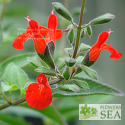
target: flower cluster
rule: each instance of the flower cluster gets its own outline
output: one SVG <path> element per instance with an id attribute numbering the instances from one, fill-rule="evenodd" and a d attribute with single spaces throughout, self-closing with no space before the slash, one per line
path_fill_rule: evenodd
<path id="1" fill-rule="evenodd" d="M 40 109 L 42 109 L 48 106 L 49 106 L 52 101 L 52 95 L 51 97 L 52 92 L 51 88 L 50 88 L 48 83 L 47 80 L 47 79 L 44 74 L 40 74 L 37 78 L 37 82 L 39 83 L 32 83 L 29 85 L 27 90 L 26 91 L 26 100 L 29 106 L 33 108 Z"/>
<path id="2" fill-rule="evenodd" d="M 13 45 L 12 46 L 16 49 L 23 49 L 23 44 L 27 39 L 31 38 L 33 39 L 36 52 L 41 53 L 39 54 L 44 54 L 44 50 L 45 50 L 47 44 L 51 41 L 53 41 L 56 46 L 56 39 L 60 39 L 62 35 L 62 30 L 58 29 L 56 29 L 57 27 L 57 18 L 55 14 L 53 14 L 53 10 L 52 9 L 52 14 L 50 14 L 48 20 L 47 27 L 39 26 L 39 25 L 36 21 L 32 20 L 29 19 L 29 16 L 26 17 L 26 19 L 27 19 L 29 23 L 29 27 L 26 30 L 26 32 L 19 35 L 17 37 L 13 42 Z"/>

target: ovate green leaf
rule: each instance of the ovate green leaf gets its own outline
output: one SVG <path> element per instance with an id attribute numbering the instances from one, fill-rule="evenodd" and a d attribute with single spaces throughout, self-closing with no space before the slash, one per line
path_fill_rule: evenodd
<path id="1" fill-rule="evenodd" d="M 66 66 L 63 73 L 63 76 L 67 81 L 70 77 L 70 68 L 67 66 Z"/>
<path id="2" fill-rule="evenodd" d="M 94 25 L 106 23 L 110 22 L 111 20 L 115 18 L 116 17 L 112 14 L 108 13 L 105 14 L 100 16 L 94 19 L 89 22 L 90 25 Z"/>
<path id="3" fill-rule="evenodd" d="M 74 92 L 79 91 L 79 90 L 78 86 L 74 85 L 64 85 L 60 87 L 59 88 L 59 89 L 65 91 Z"/>
<path id="4" fill-rule="evenodd" d="M 97 72 L 89 67 L 88 67 L 84 65 L 78 65 L 81 69 L 83 71 L 90 77 L 94 79 L 97 79 Z"/>
<path id="5" fill-rule="evenodd" d="M 67 35 L 68 41 L 69 39 L 70 44 L 73 43 L 74 39 L 74 29 L 70 29 L 70 30 Z"/>
<path id="6" fill-rule="evenodd" d="M 36 68 L 41 67 L 39 66 L 43 66 L 47 67 L 47 65 L 38 57 L 28 57 L 27 60 Z"/>
<path id="7" fill-rule="evenodd" d="M 18 86 L 13 84 L 13 85 L 10 86 L 2 82 L 1 81 L 1 86 L 3 91 L 7 91 L 11 90 L 12 91 L 18 89 Z"/>
<path id="8" fill-rule="evenodd" d="M 56 74 L 51 70 L 45 67 L 41 66 L 39 68 L 35 69 L 35 71 L 43 74 L 52 76 L 56 76 Z"/>
<path id="9" fill-rule="evenodd" d="M 87 83 L 89 87 L 89 91 L 87 90 L 85 90 L 81 88 L 79 88 L 80 90 L 76 92 L 71 92 L 63 91 L 56 89 L 58 90 L 53 90 L 53 95 L 51 96 L 56 97 L 62 97 L 77 96 L 83 96 L 96 94 L 100 95 L 99 94 L 103 95 L 101 94 L 106 95 L 104 94 L 109 95 L 113 95 L 122 96 L 125 94 L 119 90 L 114 88 L 110 86 L 105 84 L 98 81 L 95 81 L 90 79 L 79 77 L 73 77 L 72 81 L 73 80 L 80 80 Z M 70 81 L 68 81 L 64 84 L 70 84 L 68 85 L 74 84 Z M 62 84 L 61 82 L 60 84 Z"/>
<path id="10" fill-rule="evenodd" d="M 59 14 L 66 19 L 70 21 L 72 20 L 72 18 L 69 12 L 68 11 L 61 3 L 57 2 L 53 2 L 52 4 L 54 8 L 55 11 Z"/>
<path id="11" fill-rule="evenodd" d="M 77 61 L 73 58 L 65 57 L 64 59 L 67 65 L 67 66 L 72 67 L 76 62 Z"/>
<path id="12" fill-rule="evenodd" d="M 88 85 L 85 81 L 74 79 L 70 80 L 78 86 L 82 88 L 82 89 L 89 90 L 89 86 Z"/>
<path id="13" fill-rule="evenodd" d="M 28 78 L 25 72 L 20 68 L 13 63 L 10 63 L 7 67 L 5 71 L 5 75 L 4 80 L 7 85 L 10 86 L 14 85 L 18 85 L 21 92 L 21 96 L 22 96 L 22 92 L 24 88 L 26 83 L 29 82 Z"/>
<path id="14" fill-rule="evenodd" d="M 81 53 L 86 51 L 90 49 L 92 47 L 83 43 L 80 44 L 79 52 Z"/>
<path id="15" fill-rule="evenodd" d="M 18 67 L 22 67 L 28 64 L 30 62 L 27 61 L 27 57 L 33 57 L 37 56 L 37 55 L 33 53 L 29 53 L 27 54 L 19 55 L 6 60 L 6 61 L 3 62 L 0 67 L 0 77 L 2 77 L 4 73 L 5 69 L 8 64 L 12 62 L 16 64 Z"/>

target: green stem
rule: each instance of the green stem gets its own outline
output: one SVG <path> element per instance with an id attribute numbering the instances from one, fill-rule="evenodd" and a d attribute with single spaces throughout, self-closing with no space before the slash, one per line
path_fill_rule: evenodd
<path id="1" fill-rule="evenodd" d="M 20 99 L 19 99 L 15 101 L 10 102 L 12 103 L 7 103 L 0 106 L 0 110 L 1 110 L 13 105 L 20 105 L 18 104 L 22 103 L 26 101 L 25 97 Z"/>
<path id="2" fill-rule="evenodd" d="M 4 93 L 0 88 L 0 91 L 4 98 L 8 103 L 9 104 L 11 104 L 11 102 Z"/>
<path id="3" fill-rule="evenodd" d="M 12 91 L 9 91 L 10 101 L 11 102 Z"/>
<path id="4" fill-rule="evenodd" d="M 82 21 L 83 13 L 85 4 L 85 0 L 82 0 L 81 12 L 80 13 L 79 24 L 77 30 L 77 37 L 74 51 L 73 56 L 73 58 L 76 58 L 78 48 L 79 44 L 80 34 Z"/>

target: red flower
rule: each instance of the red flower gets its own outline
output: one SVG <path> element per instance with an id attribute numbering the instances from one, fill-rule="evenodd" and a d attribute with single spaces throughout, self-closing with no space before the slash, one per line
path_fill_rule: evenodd
<path id="1" fill-rule="evenodd" d="M 52 92 L 51 88 L 50 88 L 46 78 L 45 75 L 41 74 L 37 77 L 37 82 L 39 83 L 32 83 L 29 85 L 27 90 L 26 91 L 26 100 L 29 106 L 33 108 L 40 109 L 42 109 L 48 106 L 49 106 L 52 101 Z"/>
<path id="2" fill-rule="evenodd" d="M 46 43 L 47 44 L 51 41 L 53 41 L 56 46 L 56 39 L 60 39 L 62 35 L 62 31 L 60 29 L 56 29 L 57 27 L 57 18 L 55 14 L 54 15 L 52 10 L 52 14 L 49 15 L 47 27 L 39 26 L 39 24 L 35 21 L 34 20 L 30 20 L 28 16 L 25 18 L 27 19 L 29 23 L 29 27 L 26 30 L 26 32 L 19 35 L 17 37 L 13 42 L 13 45 L 12 46 L 16 49 L 23 49 L 23 44 L 27 39 L 31 38 L 33 39 L 35 48 L 38 53 L 44 54 L 44 51 L 46 47 Z M 46 36 L 45 38 L 43 37 Z"/>
<path id="3" fill-rule="evenodd" d="M 109 34 L 112 32 L 111 29 L 107 32 L 106 31 L 101 33 L 100 32 L 97 42 L 90 48 L 89 53 L 89 61 L 96 61 L 98 58 L 100 54 L 100 53 L 103 49 L 107 50 L 111 53 L 110 58 L 115 59 L 120 59 L 122 55 L 122 53 L 117 52 L 117 50 L 109 45 L 108 46 L 105 42 L 108 38 Z"/>

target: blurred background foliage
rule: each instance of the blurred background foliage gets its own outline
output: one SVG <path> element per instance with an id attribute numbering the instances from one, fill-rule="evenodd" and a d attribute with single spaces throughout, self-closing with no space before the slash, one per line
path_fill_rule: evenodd
<path id="1" fill-rule="evenodd" d="M 123 0 L 91 0 L 86 0 L 85 9 L 83 19 L 83 23 L 87 23 L 94 18 L 103 14 L 108 13 L 112 13 L 117 17 L 113 21 L 107 24 L 95 26 L 91 27 L 93 32 L 91 39 L 84 38 L 80 41 L 92 46 L 96 41 L 99 33 L 103 31 L 107 31 L 110 27 L 114 31 L 109 37 L 106 43 L 111 45 L 124 55 L 122 57 L 120 60 L 114 60 L 109 58 L 109 52 L 103 50 L 97 62 L 91 67 L 96 70 L 97 70 L 98 74 L 98 80 L 108 84 L 125 92 L 124 87 L 125 89 L 125 82 L 124 84 L 125 76 L 124 72 L 125 70 L 124 64 L 125 62 L 125 41 L 124 43 L 125 37 L 124 33 L 125 29 L 125 14 L 124 16 L 125 8 L 125 1 Z M 32 39 L 29 39 L 24 45 L 24 50 L 17 50 L 12 47 L 12 43 L 18 34 L 23 33 L 28 26 L 28 21 L 23 17 L 30 16 L 30 19 L 36 20 L 39 24 L 43 26 L 47 26 L 47 19 L 52 9 L 52 2 L 59 2 L 63 3 L 65 7 L 69 10 L 74 18 L 74 22 L 78 23 L 78 15 L 80 11 L 81 1 L 82 0 L 23 0 L 0 0 L 0 13 L 4 14 L 0 16 L 0 24 L 1 25 L 0 32 L 0 45 L 3 44 L 0 48 L 0 64 L 6 60 L 11 57 L 22 54 L 29 53 L 36 53 L 34 48 Z M 107 124 L 114 125 L 123 125 L 125 121 L 124 116 L 125 118 L 125 106 L 124 108 L 125 101 L 125 97 L 118 97 L 107 95 L 93 95 L 89 96 L 81 97 L 54 98 L 53 103 L 57 109 L 62 114 L 63 118 L 67 120 L 69 124 L 76 125 L 81 125 L 85 124 L 90 125 L 103 125 Z M 0 111 L 0 125 L 6 125 L 3 120 L 12 125 L 43 125 L 43 123 L 46 125 L 51 125 L 51 124 L 55 125 L 54 120 L 59 124 L 58 116 L 55 112 L 55 115 L 53 111 L 49 106 L 43 111 L 30 109 L 25 103 L 20 106 L 10 107 L 6 109 Z M 85 104 L 83 103 L 90 104 L 101 104 L 105 103 L 118 104 L 122 104 L 122 121 L 78 121 L 78 110 L 79 104 Z M 55 54 L 55 60 L 61 56 L 65 56 L 64 48 L 69 46 L 68 40 L 66 38 L 66 33 L 64 33 L 62 38 L 57 41 L 56 49 Z M 34 68 L 29 64 L 23 67 L 23 68 L 28 75 L 30 82 L 34 82 L 38 73 L 34 72 Z M 57 14 L 58 20 L 58 28 L 65 29 L 70 23 L 58 15 Z M 12 94 L 18 99 L 18 91 L 16 91 Z M 0 102 L 5 103 L 1 96 L 0 98 Z M 79 74 L 82 76 L 85 74 Z M 4 2 L 7 1 L 7 3 Z"/>

